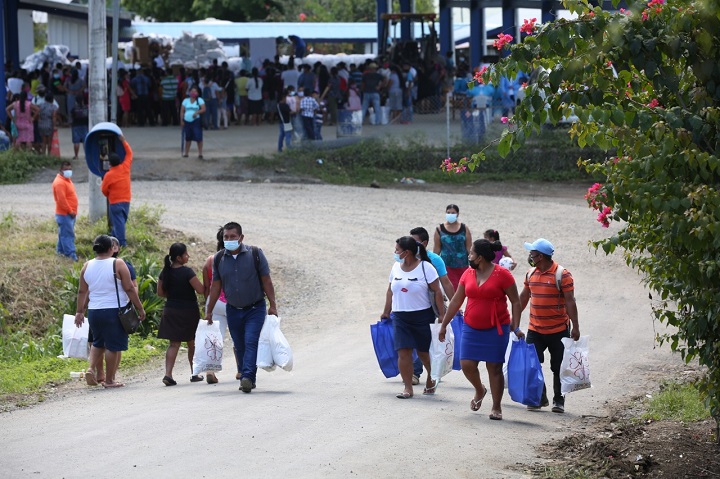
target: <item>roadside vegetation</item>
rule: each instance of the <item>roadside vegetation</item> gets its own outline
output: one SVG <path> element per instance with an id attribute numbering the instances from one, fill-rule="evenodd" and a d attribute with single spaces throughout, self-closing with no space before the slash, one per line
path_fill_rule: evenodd
<path id="1" fill-rule="evenodd" d="M 58 164 L 58 158 L 45 155 L 39 155 L 30 151 L 16 150 L 12 149 L 0 153 L 0 184 L 16 184 L 25 182 L 33 176 L 38 170 L 49 167 L 56 169 Z"/>
<path id="2" fill-rule="evenodd" d="M 105 222 L 90 224 L 87 217 L 80 217 L 76 225 L 76 246 L 81 262 L 73 263 L 54 254 L 58 228 L 53 221 L 25 221 L 8 212 L 0 220 L 0 255 L 3 259 L 3 267 L 0 271 L 0 406 L 5 408 L 33 402 L 22 395 L 35 395 L 39 399 L 45 389 L 70 380 L 70 371 L 84 371 L 87 366 L 85 361 L 74 359 L 57 359 L 62 352 L 61 330 L 63 314 L 74 314 L 80 272 L 84 261 L 93 258 L 92 241 L 96 235 L 108 232 Z M 156 283 L 167 249 L 172 242 L 179 241 L 187 243 L 192 256 L 191 265 L 198 272 L 206 255 L 213 251 L 212 246 L 174 231 L 166 230 L 160 227 L 161 210 L 144 207 L 132 208 L 128 223 L 128 234 L 131 244 L 121 252 L 121 257 L 130 260 L 136 269 L 139 291 L 147 316 L 138 334 L 132 335 L 129 350 L 122 355 L 121 374 L 133 367 L 142 365 L 152 358 L 163 355 L 166 343 L 155 338 L 164 301 L 156 295 Z"/>
<path id="3" fill-rule="evenodd" d="M 300 176 L 313 177 L 327 183 L 346 185 L 367 185 L 373 182 L 380 186 L 388 185 L 406 178 L 432 183 L 470 184 L 482 181 L 505 181 L 514 180 L 537 181 L 592 181 L 592 177 L 577 164 L 580 158 L 593 162 L 602 162 L 607 157 L 601 149 L 581 149 L 573 142 L 565 128 L 546 128 L 529 138 L 524 149 L 502 158 L 493 144 L 470 145 L 458 143 L 450 148 L 450 158 L 469 157 L 480 149 L 486 148 L 487 159 L 476 167 L 474 171 L 463 174 L 447 175 L 440 166 L 448 156 L 447 148 L 435 145 L 422 136 L 395 138 L 388 137 L 363 139 L 358 141 L 347 138 L 289 149 L 282 153 L 269 156 L 256 155 L 249 158 L 246 163 L 252 167 L 280 170 Z M 484 138 L 489 140 L 500 136 L 501 125 L 491 123 Z"/>

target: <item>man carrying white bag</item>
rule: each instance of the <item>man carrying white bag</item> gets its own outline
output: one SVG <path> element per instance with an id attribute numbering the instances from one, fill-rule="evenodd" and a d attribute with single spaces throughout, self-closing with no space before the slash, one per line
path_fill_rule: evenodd
<path id="1" fill-rule="evenodd" d="M 293 360 L 291 348 L 287 340 L 279 327 L 280 319 L 274 315 L 267 315 L 260 334 L 258 347 L 257 362 L 257 366 L 269 372 L 274 370 L 278 366 L 287 371 L 291 371 L 293 367 Z"/>

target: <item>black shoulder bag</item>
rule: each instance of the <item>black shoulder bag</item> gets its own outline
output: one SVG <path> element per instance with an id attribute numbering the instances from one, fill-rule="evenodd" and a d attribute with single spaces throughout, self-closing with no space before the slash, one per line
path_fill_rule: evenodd
<path id="1" fill-rule="evenodd" d="M 124 307 L 120 305 L 119 290 L 117 285 L 116 272 L 116 259 L 113 260 L 113 279 L 115 286 L 118 305 L 118 316 L 124 331 L 128 334 L 135 333 L 140 324 L 139 317 L 133 306 L 131 301 Z"/>

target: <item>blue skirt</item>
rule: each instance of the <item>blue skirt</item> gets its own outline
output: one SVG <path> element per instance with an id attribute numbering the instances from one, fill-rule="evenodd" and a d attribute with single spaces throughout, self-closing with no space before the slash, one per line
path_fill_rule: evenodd
<path id="1" fill-rule="evenodd" d="M 185 140 L 187 142 L 193 142 L 191 141 L 199 142 L 203 142 L 202 120 L 200 118 L 196 118 L 193 122 L 185 122 L 183 129 Z"/>
<path id="2" fill-rule="evenodd" d="M 510 324 L 502 325 L 503 334 L 499 335 L 496 326 L 486 329 L 480 330 L 470 327 L 467 323 L 463 325 L 460 360 L 470 360 L 487 362 L 492 363 L 504 363 L 506 350 L 508 345 Z"/>
<path id="3" fill-rule="evenodd" d="M 393 322 L 393 335 L 395 350 L 404 349 L 415 349 L 420 352 L 428 352 L 431 341 L 431 333 L 429 325 L 435 321 L 435 315 L 431 307 L 429 309 L 414 311 L 392 312 L 390 316 Z"/>

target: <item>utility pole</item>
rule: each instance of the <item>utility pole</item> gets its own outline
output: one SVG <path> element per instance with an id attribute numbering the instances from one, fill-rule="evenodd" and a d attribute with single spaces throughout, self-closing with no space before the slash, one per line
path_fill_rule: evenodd
<path id="1" fill-rule="evenodd" d="M 90 52 L 88 78 L 89 100 L 89 125 L 90 129 L 99 123 L 107 121 L 107 80 L 106 63 L 107 47 L 106 4 L 105 0 L 89 0 L 89 40 Z M 89 172 L 89 216 L 91 222 L 95 222 L 106 216 L 106 200 L 100 189 L 101 178 Z"/>
<path id="2" fill-rule="evenodd" d="M 111 85 L 110 102 L 111 100 L 111 122 L 117 124 L 117 109 L 118 105 L 117 92 L 118 70 L 118 53 L 119 31 L 120 0 L 114 0 L 113 9 L 112 38 L 112 46 L 111 44 L 112 58 Z"/>

